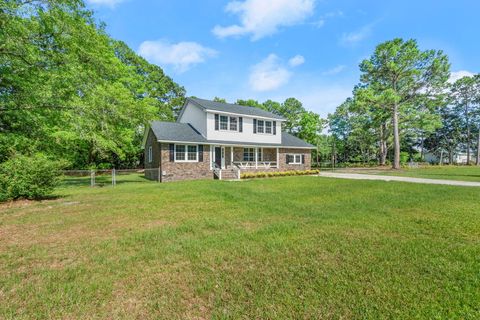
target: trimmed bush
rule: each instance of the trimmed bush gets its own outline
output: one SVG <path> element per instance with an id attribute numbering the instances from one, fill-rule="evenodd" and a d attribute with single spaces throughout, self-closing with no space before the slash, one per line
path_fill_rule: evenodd
<path id="1" fill-rule="evenodd" d="M 60 162 L 50 160 L 46 157 L 42 155 L 37 155 L 29 157 L 18 155 L 0 164 L 0 201 L 20 199 L 41 199 L 51 195 L 54 189 L 58 184 L 62 166 Z"/>
<path id="2" fill-rule="evenodd" d="M 253 172 L 241 173 L 241 176 L 240 174 L 241 179 L 249 179 L 256 178 L 273 177 L 289 176 L 300 175 L 306 175 L 317 174 L 321 171 L 319 170 L 314 169 L 310 170 L 299 170 L 293 171 L 271 172 Z"/>

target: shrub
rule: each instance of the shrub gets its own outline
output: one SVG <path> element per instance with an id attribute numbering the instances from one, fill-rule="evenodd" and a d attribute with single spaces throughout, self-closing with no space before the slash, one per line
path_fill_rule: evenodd
<path id="1" fill-rule="evenodd" d="M 52 161 L 42 155 L 36 155 L 30 157 L 19 155 L 8 160 L 0 165 L 0 201 L 12 200 L 21 198 L 30 199 L 39 199 L 44 198 L 50 195 L 58 184 L 62 165 L 59 161 Z"/>
<path id="2" fill-rule="evenodd" d="M 321 171 L 320 170 L 314 169 L 310 170 L 300 170 L 292 171 L 270 172 L 260 172 L 242 173 L 240 177 L 243 179 L 255 178 L 274 177 L 285 176 L 302 175 L 317 174 Z"/>

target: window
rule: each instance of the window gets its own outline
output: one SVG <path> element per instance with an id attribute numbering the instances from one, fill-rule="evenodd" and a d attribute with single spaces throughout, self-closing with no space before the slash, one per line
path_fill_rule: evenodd
<path id="1" fill-rule="evenodd" d="M 257 132 L 260 133 L 264 133 L 264 121 L 262 120 L 258 120 L 257 123 Z"/>
<path id="2" fill-rule="evenodd" d="M 269 134 L 275 134 L 274 122 L 271 121 L 261 120 L 254 119 L 254 133 Z"/>
<path id="3" fill-rule="evenodd" d="M 235 117 L 230 117 L 230 130 L 233 131 L 237 131 L 237 118 Z"/>
<path id="4" fill-rule="evenodd" d="M 220 130 L 228 130 L 228 121 L 229 117 L 228 116 L 220 115 Z"/>
<path id="5" fill-rule="evenodd" d="M 253 148 L 244 148 L 243 157 L 243 161 L 254 161 L 255 159 L 255 149 Z"/>
<path id="6" fill-rule="evenodd" d="M 265 133 L 270 134 L 272 133 L 272 122 L 270 121 L 265 121 Z"/>
<path id="7" fill-rule="evenodd" d="M 257 161 L 263 161 L 263 148 L 259 148 L 257 154 Z"/>
<path id="8" fill-rule="evenodd" d="M 188 149 L 187 156 L 187 160 L 192 161 L 196 161 L 197 159 L 197 146 L 193 145 L 188 145 L 187 148 Z"/>
<path id="9" fill-rule="evenodd" d="M 175 161 L 185 161 L 185 145 L 175 145 Z"/>
<path id="10" fill-rule="evenodd" d="M 150 164 L 153 160 L 152 147 L 153 146 L 149 146 L 148 151 L 148 161 Z"/>
<path id="11" fill-rule="evenodd" d="M 198 160 L 198 146 L 196 145 L 177 145 L 176 143 L 175 148 L 175 162 L 197 162 Z"/>
<path id="12" fill-rule="evenodd" d="M 300 154 L 287 154 L 287 164 L 302 164 L 302 155 Z"/>

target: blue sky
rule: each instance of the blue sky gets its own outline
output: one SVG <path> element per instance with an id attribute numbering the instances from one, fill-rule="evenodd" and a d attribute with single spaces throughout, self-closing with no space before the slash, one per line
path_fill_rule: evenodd
<path id="1" fill-rule="evenodd" d="M 187 94 L 209 99 L 218 96 L 232 102 L 239 98 L 244 99 L 253 98 L 262 101 L 269 99 L 281 101 L 289 97 L 297 97 L 306 108 L 325 116 L 348 96 L 359 78 L 358 63 L 372 53 L 376 44 L 396 37 L 415 38 L 422 49 L 442 49 L 448 54 L 452 67 L 453 77 L 480 72 L 480 22 L 478 16 L 480 9 L 480 0 L 464 0 L 450 1 L 442 0 L 364 1 L 330 0 L 204 0 L 200 1 L 134 0 L 87 0 L 88 7 L 96 11 L 96 18 L 107 24 L 107 32 L 113 37 L 123 41 L 148 60 L 159 65 L 178 83 L 186 88 Z"/>

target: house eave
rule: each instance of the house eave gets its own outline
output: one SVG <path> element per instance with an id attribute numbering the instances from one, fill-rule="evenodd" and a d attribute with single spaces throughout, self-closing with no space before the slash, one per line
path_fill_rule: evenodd
<path id="1" fill-rule="evenodd" d="M 248 142 L 242 143 L 244 142 L 234 143 L 226 143 L 222 141 L 213 141 L 199 142 L 187 141 L 165 140 L 160 139 L 156 142 L 165 143 L 170 143 L 187 144 L 191 144 L 214 145 L 231 146 L 238 147 L 251 147 L 274 148 L 279 148 L 302 149 L 308 149 L 312 150 L 316 147 L 296 146 L 292 146 L 277 144 L 249 144 Z"/>
<path id="2" fill-rule="evenodd" d="M 285 119 L 281 118 L 268 117 L 252 115 L 242 114 L 243 113 L 227 112 L 210 109 L 204 109 L 206 112 L 220 114 L 233 115 L 245 117 L 249 118 L 262 119 L 275 121 L 282 122 L 286 121 Z"/>

